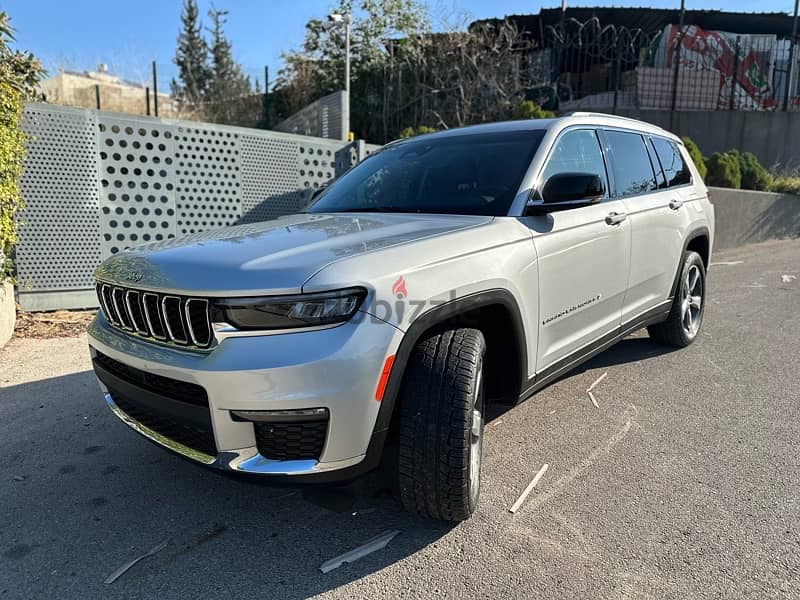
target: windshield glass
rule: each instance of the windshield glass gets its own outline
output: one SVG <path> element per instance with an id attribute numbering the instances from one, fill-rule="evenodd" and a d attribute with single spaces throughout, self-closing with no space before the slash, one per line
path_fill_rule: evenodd
<path id="1" fill-rule="evenodd" d="M 500 216 L 507 214 L 526 171 L 544 135 L 544 129 L 507 132 L 438 137 L 406 142 L 383 149 L 353 168 L 322 193 L 310 209 L 311 213 L 332 212 L 412 212 Z"/>

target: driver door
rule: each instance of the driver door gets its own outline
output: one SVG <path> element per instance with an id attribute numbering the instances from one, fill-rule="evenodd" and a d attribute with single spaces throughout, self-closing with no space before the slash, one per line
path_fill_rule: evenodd
<path id="1" fill-rule="evenodd" d="M 577 128 L 563 131 L 551 149 L 539 180 L 541 190 L 548 178 L 559 173 L 583 173 L 599 175 L 605 190 L 604 198 L 596 204 L 534 216 L 522 217 L 523 222 L 531 229 L 538 259 L 540 309 L 536 373 L 540 376 L 545 369 L 558 370 L 572 361 L 573 357 L 605 336 L 616 333 L 620 326 L 622 308 L 628 281 L 631 244 L 631 230 L 623 201 L 610 198 L 608 171 L 598 135 L 594 128 Z"/>

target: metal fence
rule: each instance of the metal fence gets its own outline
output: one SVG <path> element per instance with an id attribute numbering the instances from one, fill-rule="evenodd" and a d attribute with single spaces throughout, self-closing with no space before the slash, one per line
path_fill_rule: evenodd
<path id="1" fill-rule="evenodd" d="M 282 121 L 273 126 L 273 130 L 303 135 L 342 140 L 346 140 L 349 132 L 346 118 L 347 102 L 347 94 L 343 91 L 339 91 L 320 98 Z"/>
<path id="2" fill-rule="evenodd" d="M 20 186 L 26 203 L 16 254 L 20 304 L 27 310 L 96 307 L 91 274 L 100 261 L 128 247 L 225 226 L 264 220 L 295 212 L 306 202 L 310 192 L 339 175 L 377 147 L 358 142 L 353 143 L 253 129 L 129 115 L 32 103 L 25 107 L 22 127 L 28 138 L 28 153 Z"/>
<path id="3" fill-rule="evenodd" d="M 800 109 L 799 54 L 790 39 L 778 39 L 776 35 L 741 35 L 703 29 L 695 25 L 668 25 L 657 32 L 603 25 L 596 17 L 585 22 L 570 19 L 560 26 L 548 26 L 544 33 L 545 46 L 550 55 L 555 89 L 560 111 L 590 108 L 617 109 L 716 110 L 756 110 L 767 111 Z"/>

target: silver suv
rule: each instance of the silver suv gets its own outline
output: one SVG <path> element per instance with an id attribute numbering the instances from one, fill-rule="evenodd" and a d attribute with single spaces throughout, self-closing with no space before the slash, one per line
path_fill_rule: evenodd
<path id="1" fill-rule="evenodd" d="M 644 122 L 583 112 L 558 119 L 487 124 L 440 132 L 389 144 L 322 190 L 306 212 L 252 225 L 237 226 L 128 250 L 105 261 L 95 273 L 101 310 L 89 330 L 93 364 L 108 405 L 124 422 L 151 440 L 193 460 L 219 469 L 299 482 L 347 480 L 389 461 L 403 506 L 422 515 L 449 520 L 468 519 L 478 503 L 485 407 L 488 401 L 516 403 L 635 330 L 645 327 L 656 341 L 684 347 L 696 338 L 705 306 L 705 278 L 714 232 L 714 212 L 704 185 L 679 138 Z"/>

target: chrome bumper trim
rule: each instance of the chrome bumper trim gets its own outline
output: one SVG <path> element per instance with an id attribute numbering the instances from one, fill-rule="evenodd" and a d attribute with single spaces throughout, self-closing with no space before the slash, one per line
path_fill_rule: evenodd
<path id="1" fill-rule="evenodd" d="M 173 451 L 203 464 L 210 465 L 216 461 L 215 457 L 191 448 L 173 440 L 155 431 L 129 416 L 117 406 L 108 392 L 104 392 L 104 397 L 107 404 L 117 417 L 134 430 L 151 440 Z"/>
<path id="2" fill-rule="evenodd" d="M 222 470 L 258 475 L 309 475 L 351 467 L 363 461 L 366 455 L 361 455 L 340 461 L 323 463 L 316 460 L 301 460 L 283 461 L 268 459 L 259 454 L 256 446 L 232 451 L 222 451 L 215 457 L 188 447 L 151 429 L 128 415 L 118 407 L 109 393 L 103 389 L 105 401 L 114 414 L 127 425 L 140 434 L 154 442 L 185 457 L 210 467 Z"/>

